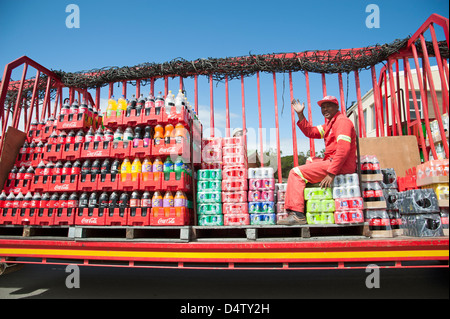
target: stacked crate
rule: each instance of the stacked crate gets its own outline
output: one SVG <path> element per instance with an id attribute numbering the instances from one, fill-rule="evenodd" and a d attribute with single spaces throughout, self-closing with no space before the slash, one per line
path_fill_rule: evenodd
<path id="1" fill-rule="evenodd" d="M 362 223 L 364 222 L 363 207 L 363 201 L 361 194 L 358 175 L 356 174 L 344 174 L 335 176 L 333 183 L 333 196 L 335 203 L 335 211 L 334 215 L 336 224 L 345 224 Z"/>
<path id="2" fill-rule="evenodd" d="M 334 224 L 334 217 L 335 203 L 333 199 L 332 192 L 332 188 L 309 187 L 311 188 L 305 188 L 304 192 L 304 196 L 306 203 L 306 215 L 307 223 L 312 225 L 323 224 Z"/>
<path id="3" fill-rule="evenodd" d="M 223 138 L 222 157 L 223 168 L 222 177 L 223 175 L 222 186 L 222 197 L 224 217 L 224 225 L 228 226 L 245 225 L 250 225 L 250 218 L 247 206 L 247 199 L 248 181 L 247 170 L 248 166 L 247 153 L 244 137 L 242 136 L 238 136 L 236 137 L 229 137 Z"/>
<path id="4" fill-rule="evenodd" d="M 222 226 L 224 221 L 222 210 L 222 169 L 201 169 L 197 171 L 197 203 L 198 225 L 203 226 Z"/>
<path id="5" fill-rule="evenodd" d="M 385 168 L 381 170 L 383 177 L 380 183 L 386 203 L 387 212 L 390 219 L 390 223 L 392 231 L 394 237 L 403 235 L 402 221 L 401 216 L 398 209 L 396 201 L 398 196 L 398 186 L 396 174 L 395 170 L 392 168 Z"/>
<path id="6" fill-rule="evenodd" d="M 251 224 L 254 225 L 275 225 L 276 223 L 275 189 L 275 180 L 273 174 L 273 168 L 269 167 L 265 168 L 250 168 L 248 173 L 249 177 L 248 205 L 249 209 Z"/>
<path id="7" fill-rule="evenodd" d="M 277 217 L 276 215 L 277 222 L 287 217 L 288 215 L 285 208 L 285 194 L 286 196 L 287 183 L 275 183 L 275 195 L 276 209 Z"/>

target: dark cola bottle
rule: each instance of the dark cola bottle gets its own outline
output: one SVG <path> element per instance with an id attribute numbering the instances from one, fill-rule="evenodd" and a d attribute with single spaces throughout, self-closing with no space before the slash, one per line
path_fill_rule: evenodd
<path id="1" fill-rule="evenodd" d="M 30 206 L 31 210 L 31 214 L 38 214 L 41 203 L 41 196 L 39 192 L 35 192 L 32 198 Z"/>
<path id="2" fill-rule="evenodd" d="M 101 178 L 101 182 L 105 182 L 106 178 L 107 175 L 111 174 L 111 164 L 109 159 L 107 158 L 101 163 L 100 172 Z"/>
<path id="3" fill-rule="evenodd" d="M 112 216 L 115 208 L 118 208 L 119 196 L 119 195 L 117 192 L 113 191 L 110 196 L 109 199 L 109 215 Z"/>
<path id="4" fill-rule="evenodd" d="M 90 173 L 91 175 L 91 182 L 95 182 L 98 175 L 100 174 L 101 162 L 99 159 L 96 159 L 92 164 Z"/>
<path id="5" fill-rule="evenodd" d="M 81 172 L 82 163 L 78 160 L 77 160 L 73 163 L 70 175 L 70 183 L 74 183 L 77 177 Z"/>
<path id="6" fill-rule="evenodd" d="M 50 202 L 48 216 L 51 216 L 58 211 L 60 204 L 59 199 L 60 201 L 60 195 L 57 193 L 53 193 L 50 198 Z"/>
<path id="7" fill-rule="evenodd" d="M 109 196 L 107 192 L 102 192 L 98 200 L 99 212 L 99 216 L 103 216 L 109 206 Z"/>
<path id="8" fill-rule="evenodd" d="M 91 161 L 88 159 L 84 161 L 81 167 L 81 182 L 86 182 L 87 178 L 88 174 L 89 176 L 91 172 Z"/>
<path id="9" fill-rule="evenodd" d="M 76 209 L 79 205 L 78 194 L 75 192 L 74 192 L 70 194 L 70 195 L 67 202 L 67 217 L 72 216 L 72 213 L 74 213 Z"/>
<path id="10" fill-rule="evenodd" d="M 130 202 L 129 207 L 130 205 L 130 216 L 135 216 L 136 214 L 137 209 L 141 206 L 141 199 L 140 195 L 138 191 L 133 191 L 131 195 Z"/>
<path id="11" fill-rule="evenodd" d="M 88 150 L 90 145 L 94 142 L 94 132 L 92 126 L 85 135 L 84 149 L 87 150 Z"/>
<path id="12" fill-rule="evenodd" d="M 75 143 L 75 139 L 76 135 L 75 131 L 71 130 L 67 135 L 66 140 L 66 142 L 64 146 L 64 151 L 69 151 L 70 149 L 70 145 L 74 144 Z"/>
<path id="13" fill-rule="evenodd" d="M 140 116 L 142 111 L 143 110 L 145 106 L 145 102 L 146 102 L 144 97 L 143 94 L 141 94 L 137 102 L 136 107 L 136 116 Z"/>
<path id="14" fill-rule="evenodd" d="M 55 165 L 53 169 L 52 179 L 52 183 L 56 183 L 57 179 L 57 177 L 62 175 L 62 171 L 63 167 L 64 166 L 62 162 L 58 160 Z"/>
<path id="15" fill-rule="evenodd" d="M 129 195 L 127 192 L 123 192 L 120 196 L 118 203 L 119 211 L 119 216 L 123 217 L 125 213 L 125 209 L 129 206 Z"/>
<path id="16" fill-rule="evenodd" d="M 92 216 L 95 208 L 98 208 L 98 195 L 96 192 L 92 192 L 89 197 L 88 204 L 88 216 Z"/>
<path id="17" fill-rule="evenodd" d="M 57 216 L 59 217 L 63 215 L 67 210 L 69 198 L 69 194 L 65 192 L 63 193 L 62 193 L 59 199 L 59 206 L 57 212 Z"/>
<path id="18" fill-rule="evenodd" d="M 74 150 L 78 150 L 80 147 L 80 146 L 84 144 L 85 140 L 85 134 L 83 130 L 79 130 L 76 134 L 74 140 Z"/>
<path id="19" fill-rule="evenodd" d="M 111 172 L 111 181 L 115 181 L 117 177 L 120 172 L 121 163 L 119 159 L 116 159 L 112 162 L 110 170 Z"/>
<path id="20" fill-rule="evenodd" d="M 47 192 L 43 194 L 41 199 L 39 212 L 38 215 L 39 216 L 43 216 L 45 208 L 46 209 L 47 209 L 50 201 L 51 196 L 50 193 Z"/>
<path id="21" fill-rule="evenodd" d="M 67 137 L 67 133 L 64 131 L 60 131 L 60 133 L 58 135 L 56 147 L 55 149 L 56 151 L 60 151 L 62 147 L 66 142 Z"/>
<path id="22" fill-rule="evenodd" d="M 126 117 L 130 117 L 132 112 L 132 110 L 136 110 L 136 106 L 137 102 L 135 96 L 136 95 L 132 95 L 132 97 L 129 102 L 127 106 L 126 113 Z"/>
<path id="23" fill-rule="evenodd" d="M 85 209 L 87 209 L 89 204 L 89 195 L 87 192 L 83 192 L 80 196 L 79 198 L 78 205 L 79 210 L 78 215 L 81 216 L 84 214 Z"/>
<path id="24" fill-rule="evenodd" d="M 152 205 L 152 197 L 149 191 L 145 191 L 142 196 L 141 201 L 142 216 L 148 216 L 146 215 L 151 213 L 150 212 Z"/>
<path id="25" fill-rule="evenodd" d="M 61 181 L 63 184 L 66 180 L 67 176 L 71 175 L 72 167 L 72 162 L 68 161 L 66 163 L 65 162 L 61 171 Z"/>

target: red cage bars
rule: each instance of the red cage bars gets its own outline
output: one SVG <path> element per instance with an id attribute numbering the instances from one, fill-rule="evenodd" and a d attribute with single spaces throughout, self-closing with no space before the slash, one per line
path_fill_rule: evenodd
<path id="1" fill-rule="evenodd" d="M 360 137 L 367 137 L 367 127 L 363 116 L 364 108 L 361 90 L 366 90 L 368 85 L 373 90 L 374 100 L 374 111 L 376 136 L 385 136 L 409 134 L 414 133 L 418 138 L 418 144 L 424 155 L 424 159 L 428 160 L 428 148 L 435 159 L 437 155 L 433 142 L 428 147 L 422 130 L 421 111 L 418 106 L 418 98 L 415 86 L 419 87 L 421 100 L 429 94 L 432 101 L 433 118 L 429 117 L 428 102 L 423 108 L 423 119 L 427 136 L 431 138 L 430 122 L 434 118 L 438 121 L 441 136 L 445 136 L 441 115 L 448 111 L 448 85 L 449 81 L 448 62 L 440 56 L 436 36 L 435 25 L 442 26 L 448 48 L 448 19 L 433 14 L 410 39 L 407 46 L 398 53 L 389 57 L 387 65 L 380 69 L 378 80 L 375 65 L 370 68 L 369 82 L 361 80 L 364 72 L 356 71 L 346 76 L 354 76 L 355 104 L 359 114 L 358 119 L 359 133 Z M 24 130 L 28 129 L 33 116 L 37 119 L 56 113 L 63 102 L 63 85 L 54 73 L 26 57 L 23 57 L 6 65 L 0 95 L 2 130 L 3 137 L 9 124 L 18 129 L 20 116 L 24 117 Z M 245 91 L 244 76 L 240 77 L 240 84 L 242 127 L 246 130 L 250 119 L 257 118 L 259 142 L 257 149 L 259 153 L 261 166 L 267 165 L 264 160 L 264 148 L 263 131 L 264 121 L 275 129 L 277 157 L 276 166 L 281 168 L 281 139 L 280 128 L 285 132 L 287 127 L 279 116 L 279 87 L 277 83 L 276 72 L 272 74 L 273 91 L 262 87 L 263 76 L 258 71 L 255 77 L 249 77 L 247 82 L 251 85 L 256 77 L 256 92 Z M 314 84 L 311 75 L 304 71 L 305 88 L 297 88 L 306 94 L 295 93 L 294 83 L 302 74 L 289 72 L 289 101 L 296 97 L 306 101 L 309 122 L 313 122 L 313 113 L 319 112 L 315 108 L 318 97 L 314 89 L 321 86 L 320 98 L 327 94 L 338 96 L 340 100 L 342 113 L 346 112 L 346 93 L 348 98 L 350 88 L 345 92 L 341 73 L 337 73 L 337 84 L 330 80 L 331 75 L 320 74 L 320 84 Z M 209 122 L 211 138 L 215 133 L 215 127 L 218 123 L 215 119 L 218 112 L 225 111 L 225 136 L 231 136 L 231 114 L 239 103 L 233 103 L 228 77 L 225 77 L 225 86 L 224 109 L 216 107 L 223 101 L 215 101 L 213 74 L 208 74 L 209 86 Z M 22 100 L 18 98 L 14 101 L 9 101 L 9 106 L 14 106 L 14 113 L 11 120 L 4 108 L 7 90 L 17 90 L 18 96 L 27 88 L 33 88 L 30 108 L 22 107 Z M 424 32 L 430 31 L 439 76 L 440 88 L 442 92 L 442 102 L 437 99 L 436 89 L 439 84 L 433 79 L 429 54 L 426 50 Z M 289 118 L 291 135 L 294 166 L 298 166 L 299 139 L 297 139 L 296 114 L 291 108 Z M 77 91 L 79 99 L 86 98 L 100 110 L 101 87 L 95 88 L 95 102 L 88 90 L 77 88 L 69 88 L 69 97 L 72 102 Z M 194 79 L 194 110 L 199 115 L 199 106 L 207 104 L 198 100 L 208 94 L 200 93 L 199 76 L 204 74 L 190 74 Z M 12 70 L 23 64 L 24 68 L 21 80 L 13 86 L 10 80 Z M 412 97 L 416 121 L 411 119 L 409 108 L 402 112 L 401 106 Z M 32 80 L 25 80 L 29 65 L 37 70 L 36 78 Z M 315 51 L 314 54 L 343 54 L 349 50 Z M 43 74 L 48 76 L 45 88 L 38 88 L 38 80 Z M 400 66 L 403 67 L 405 89 L 400 90 Z M 160 78 L 164 80 L 164 91 L 167 96 L 169 88 L 169 75 Z M 187 80 L 179 75 L 172 75 L 179 78 L 179 88 L 184 90 Z M 314 140 L 309 141 L 310 156 L 315 156 L 316 148 Z M 44 90 L 44 101 L 40 111 L 37 95 Z M 158 78 L 150 78 L 150 93 L 155 94 L 155 82 Z M 138 97 L 141 92 L 141 78 L 134 81 Z M 128 81 L 121 81 L 122 93 L 126 98 Z M 416 71 L 417 83 L 414 82 L 414 76 L 409 63 L 412 58 Z M 257 94 L 257 102 L 253 103 L 245 96 L 251 93 Z M 52 112 L 50 90 L 57 90 Z M 115 83 L 109 83 L 108 97 L 113 96 Z M 444 143 L 445 154 L 448 158 L 448 145 Z M 278 170 L 278 182 L 282 181 L 281 170 Z M 419 53 L 416 47 L 416 42 L 422 48 Z M 311 52 L 299 53 L 308 56 Z"/>

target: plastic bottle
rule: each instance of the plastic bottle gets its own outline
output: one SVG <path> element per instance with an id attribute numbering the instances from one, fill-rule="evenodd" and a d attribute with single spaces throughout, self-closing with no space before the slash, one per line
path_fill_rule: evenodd
<path id="1" fill-rule="evenodd" d="M 165 143 L 166 144 L 170 144 L 171 139 L 173 130 L 174 130 L 174 126 L 171 124 L 167 124 L 165 127 L 164 139 Z"/>
<path id="2" fill-rule="evenodd" d="M 104 182 L 106 177 L 106 175 L 111 173 L 111 164 L 109 159 L 107 157 L 101 164 L 100 169 L 101 181 Z"/>
<path id="3" fill-rule="evenodd" d="M 187 199 L 183 191 L 177 191 L 174 198 L 174 207 L 186 207 L 187 205 Z"/>
<path id="4" fill-rule="evenodd" d="M 116 141 L 123 141 L 124 137 L 123 134 L 124 136 L 124 134 L 121 128 L 119 126 L 114 133 L 114 135 L 113 140 Z"/>
<path id="5" fill-rule="evenodd" d="M 163 207 L 174 207 L 174 199 L 171 191 L 167 191 L 164 196 L 163 201 Z"/>
<path id="6" fill-rule="evenodd" d="M 136 107 L 137 101 L 134 94 L 133 96 L 132 94 L 132 98 L 129 100 L 126 111 L 126 115 L 128 118 L 131 114 L 132 110 L 136 110 Z"/>
<path id="7" fill-rule="evenodd" d="M 179 144 L 183 143 L 183 139 L 186 139 L 187 131 L 184 126 L 183 124 L 179 123 L 175 125 L 175 132 L 174 134 L 176 143 Z"/>
<path id="8" fill-rule="evenodd" d="M 149 95 L 146 100 L 145 103 L 144 111 L 146 116 L 150 115 L 151 109 L 155 107 L 155 101 L 154 96 L 153 96 L 150 91 Z"/>
<path id="9" fill-rule="evenodd" d="M 69 114 L 78 114 L 79 110 L 79 107 L 78 102 L 79 101 L 75 100 L 74 101 L 70 107 Z"/>
<path id="10" fill-rule="evenodd" d="M 166 160 L 164 161 L 163 168 L 164 176 L 164 180 L 166 180 L 166 181 L 170 179 L 170 173 L 173 172 L 174 172 L 174 164 L 171 159 L 170 156 L 167 156 Z"/>
<path id="11" fill-rule="evenodd" d="M 114 140 L 114 133 L 110 128 L 106 128 L 104 131 L 103 138 L 104 141 L 109 142 Z"/>
<path id="12" fill-rule="evenodd" d="M 100 160 L 101 159 L 95 159 L 93 163 L 92 162 L 91 170 L 90 175 L 91 173 L 91 182 L 97 181 L 96 180 L 96 176 L 100 174 L 101 164 L 102 164 Z"/>
<path id="13" fill-rule="evenodd" d="M 115 191 L 113 191 L 110 196 L 109 199 L 109 208 L 110 214 L 113 213 L 114 209 L 117 208 L 118 208 L 119 194 Z"/>
<path id="14" fill-rule="evenodd" d="M 164 107 L 165 102 L 163 97 L 162 96 L 162 92 L 159 92 L 159 93 L 155 100 L 155 115 L 159 115 L 161 111 L 161 108 Z"/>
<path id="15" fill-rule="evenodd" d="M 116 159 L 112 162 L 111 167 L 111 181 L 115 181 L 116 176 L 120 173 L 121 165 L 120 160 L 118 159 Z"/>
<path id="16" fill-rule="evenodd" d="M 181 156 L 178 156 L 178 157 L 174 164 L 174 170 L 176 178 L 176 180 L 180 180 L 182 172 L 185 172 L 185 167 L 183 159 Z"/>
<path id="17" fill-rule="evenodd" d="M 152 169 L 152 163 L 148 157 L 145 157 L 143 162 L 142 163 L 142 180 L 144 181 L 153 180 L 153 176 L 151 175 Z"/>
<path id="18" fill-rule="evenodd" d="M 142 140 L 142 136 L 141 131 L 142 131 L 141 127 L 136 127 L 135 130 L 133 138 L 133 147 L 135 148 L 139 146 L 139 141 Z"/>
<path id="19" fill-rule="evenodd" d="M 160 145 L 161 141 L 164 137 L 164 129 L 162 125 L 159 124 L 155 126 L 154 131 L 154 145 Z"/>
<path id="20" fill-rule="evenodd" d="M 65 100 L 60 112 L 60 115 L 65 115 L 70 113 L 70 108 L 69 99 L 67 99 Z"/>
<path id="21" fill-rule="evenodd" d="M 138 177 L 142 170 L 142 165 L 140 160 L 137 156 L 133 161 L 131 167 L 132 181 L 137 181 L 138 179 Z"/>
<path id="22" fill-rule="evenodd" d="M 92 126 L 88 131 L 85 136 L 85 143 L 89 143 L 94 141 L 94 132 Z"/>
<path id="23" fill-rule="evenodd" d="M 175 105 L 176 113 L 181 113 L 185 106 L 185 101 L 184 94 L 183 94 L 181 89 L 180 89 L 175 99 Z"/>
<path id="24" fill-rule="evenodd" d="M 173 95 L 171 90 L 169 90 L 168 94 L 165 100 L 165 108 L 166 114 L 170 114 L 172 110 L 172 107 L 175 106 L 175 100 L 174 95 Z"/>
<path id="25" fill-rule="evenodd" d="M 144 97 L 142 93 L 137 101 L 136 108 L 136 116 L 140 116 L 143 109 L 144 109 L 145 105 L 146 102 Z"/>
<path id="26" fill-rule="evenodd" d="M 123 94 L 122 97 L 118 99 L 117 105 L 116 116 L 119 117 L 125 114 L 125 113 L 127 109 L 127 102 Z"/>
<path id="27" fill-rule="evenodd" d="M 163 172 L 163 163 L 160 157 L 158 157 L 154 160 L 152 169 L 153 173 L 153 178 L 154 180 L 158 180 L 159 178 L 159 172 Z"/>
<path id="28" fill-rule="evenodd" d="M 144 144 L 143 142 L 144 147 L 148 147 L 150 145 L 151 135 L 151 126 L 146 126 L 144 129 L 144 137 L 143 135 Z"/>
<path id="29" fill-rule="evenodd" d="M 127 127 L 124 132 L 123 134 L 123 138 L 124 144 L 129 142 L 133 140 L 134 134 L 134 133 L 131 127 Z"/>
<path id="30" fill-rule="evenodd" d="M 123 216 L 125 212 L 125 208 L 127 208 L 129 204 L 129 195 L 127 192 L 123 192 L 120 196 L 119 198 L 118 205 L 120 210 L 119 215 L 122 216 Z"/>
<path id="31" fill-rule="evenodd" d="M 102 192 L 99 197 L 98 202 L 99 212 L 99 216 L 101 216 L 105 213 L 109 206 L 109 196 L 107 192 Z"/>
<path id="32" fill-rule="evenodd" d="M 96 142 L 100 142 L 104 140 L 104 136 L 103 131 L 100 126 L 96 131 L 94 137 L 93 141 Z"/>
<path id="33" fill-rule="evenodd" d="M 113 115 L 111 114 L 116 114 L 117 110 L 117 103 L 114 99 L 114 96 L 110 96 L 112 97 L 108 100 L 108 104 L 106 110 L 106 117 L 109 117 Z"/>
<path id="34" fill-rule="evenodd" d="M 163 199 L 159 191 L 155 191 L 153 196 L 152 199 L 152 207 L 163 207 Z"/>
<path id="35" fill-rule="evenodd" d="M 131 164 L 129 159 L 127 158 L 125 158 L 121 165 L 121 171 L 120 169 L 121 174 L 121 178 L 122 182 L 126 181 L 127 177 L 128 176 L 126 175 L 131 173 Z"/>
<path id="36" fill-rule="evenodd" d="M 142 196 L 141 201 L 141 207 L 151 207 L 152 203 L 152 199 L 149 191 L 145 191 Z"/>

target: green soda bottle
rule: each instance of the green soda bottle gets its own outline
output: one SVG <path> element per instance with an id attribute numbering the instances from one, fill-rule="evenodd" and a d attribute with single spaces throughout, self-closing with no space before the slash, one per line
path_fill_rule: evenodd
<path id="1" fill-rule="evenodd" d="M 164 180 L 168 181 L 170 178 L 170 173 L 173 172 L 174 172 L 174 164 L 170 158 L 170 156 L 167 156 L 166 160 L 164 161 L 163 166 Z"/>
<path id="2" fill-rule="evenodd" d="M 182 172 L 186 172 L 185 167 L 185 163 L 184 165 L 183 159 L 180 155 L 175 162 L 174 164 L 174 168 L 176 179 L 176 180 L 180 180 L 181 178 Z"/>

